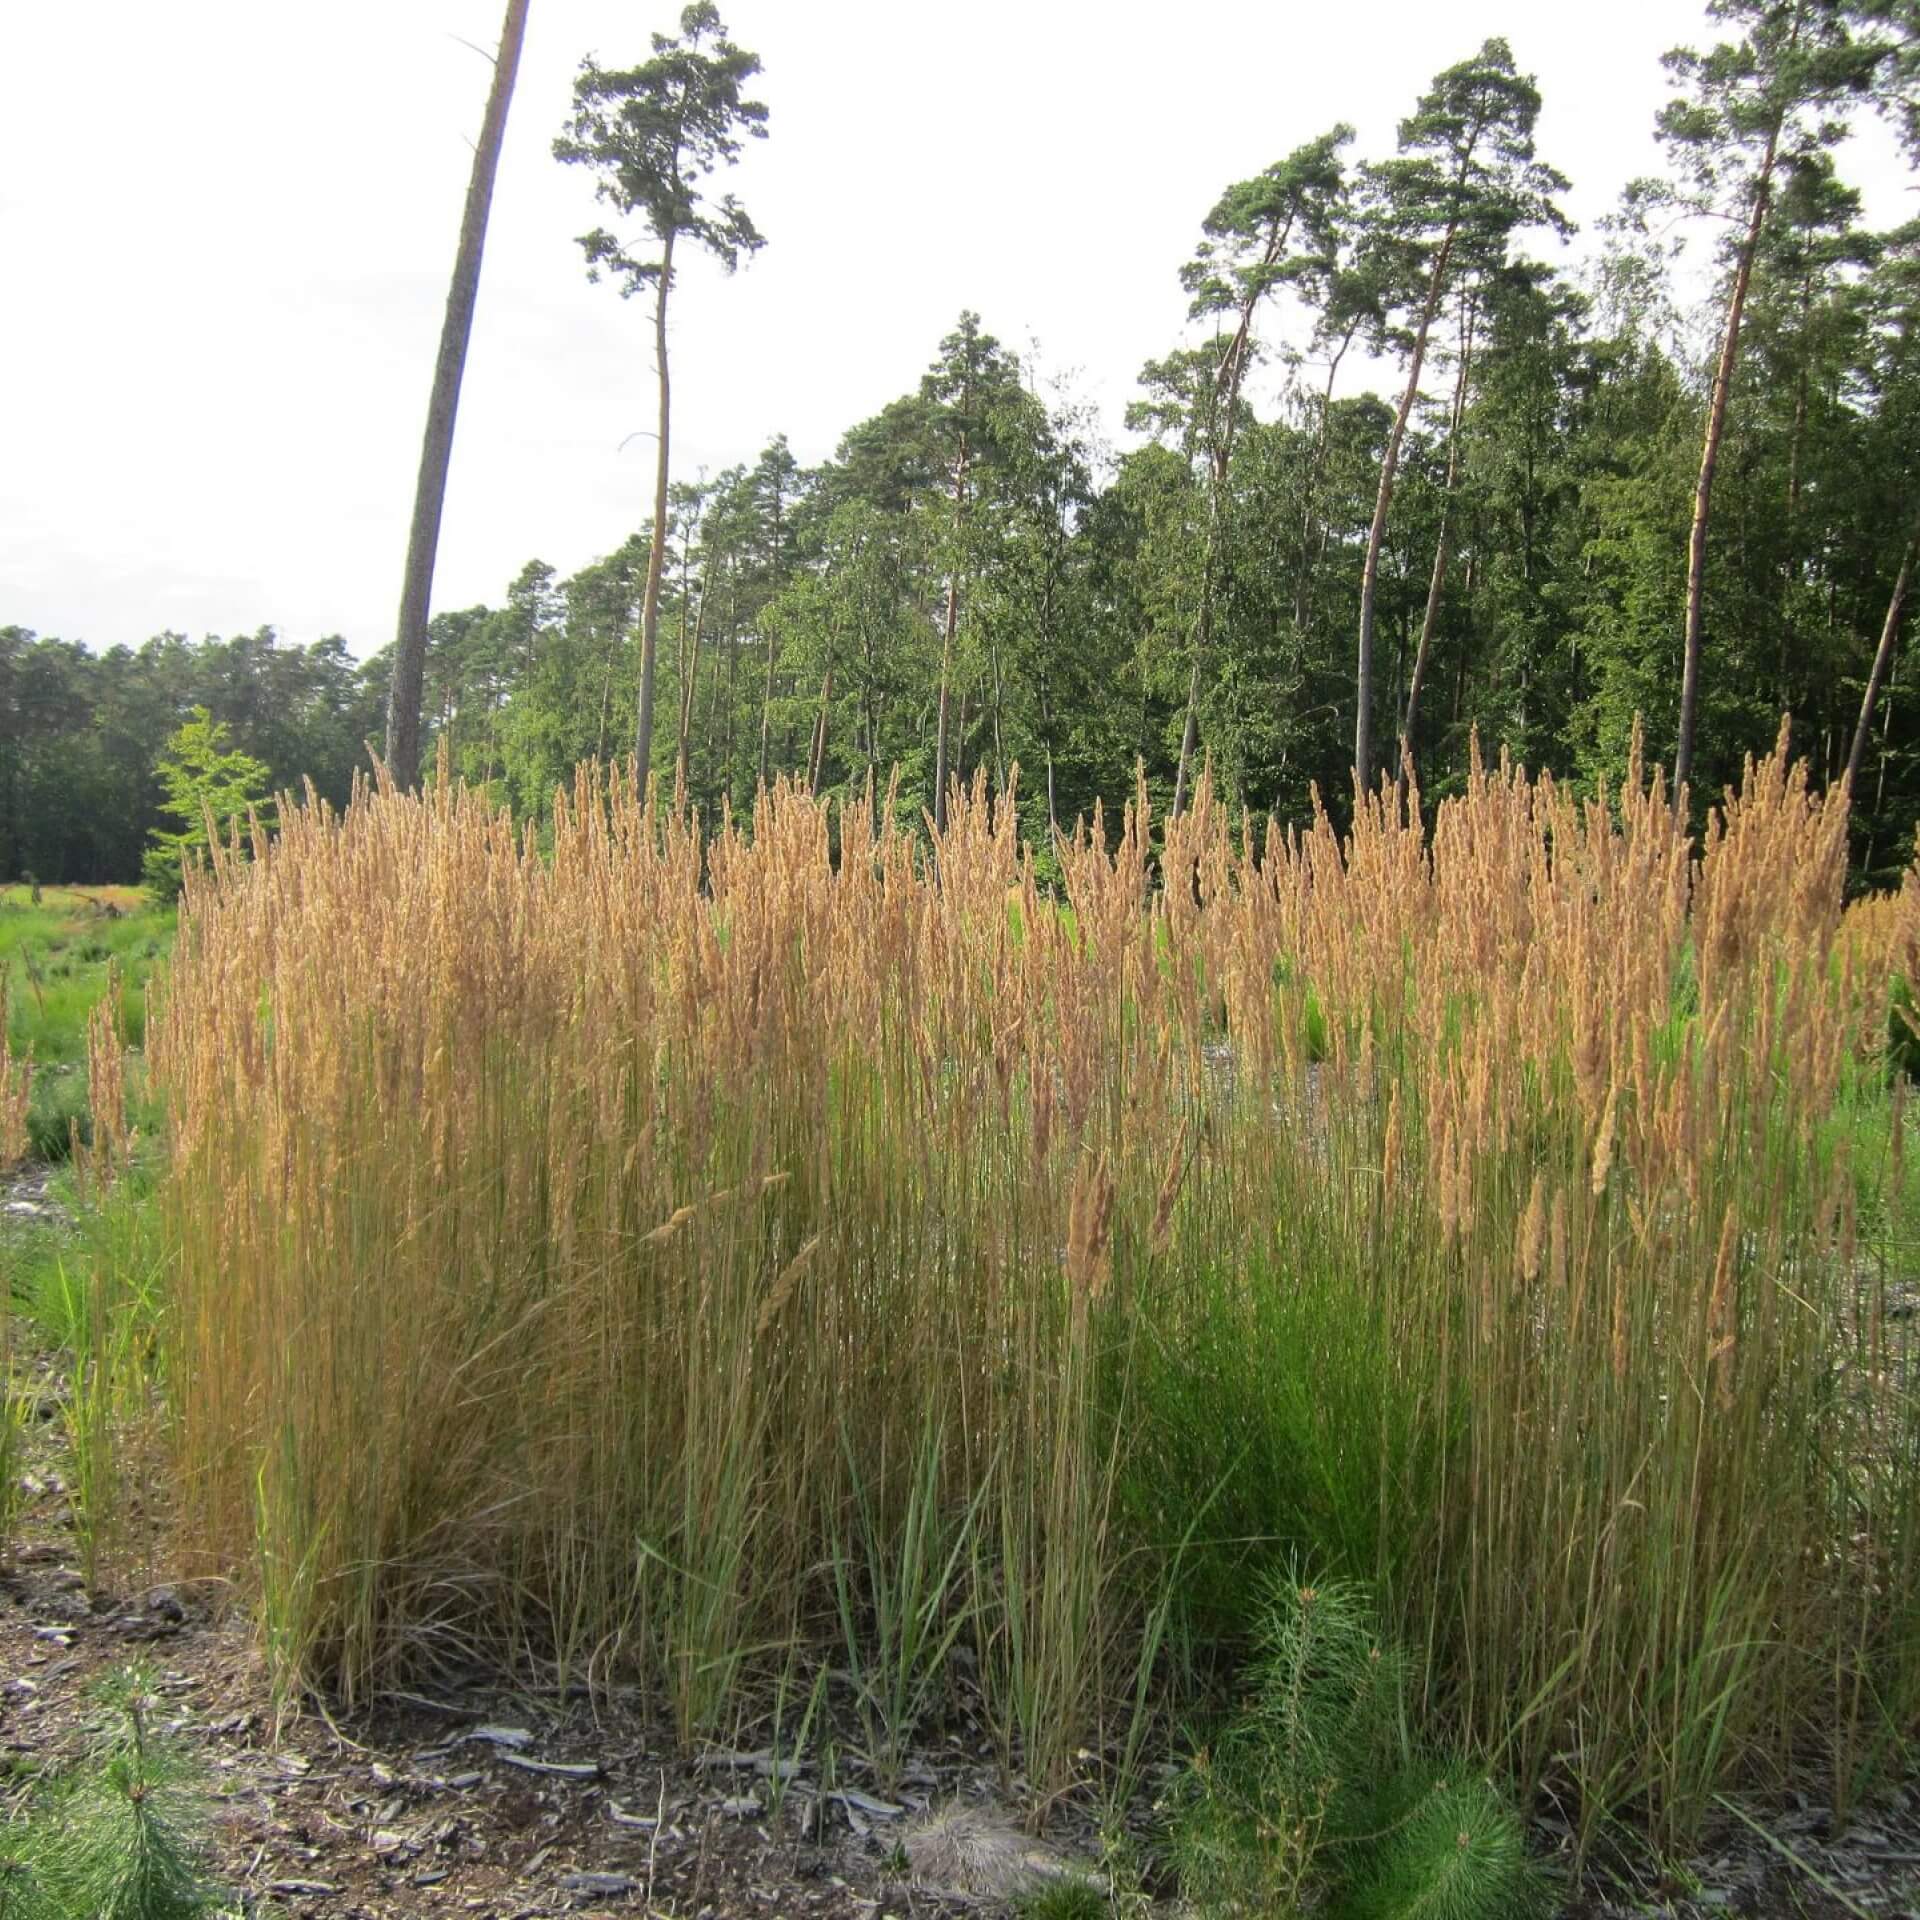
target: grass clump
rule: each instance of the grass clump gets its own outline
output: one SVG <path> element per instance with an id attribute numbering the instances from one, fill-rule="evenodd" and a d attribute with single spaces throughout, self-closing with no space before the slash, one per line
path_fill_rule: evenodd
<path id="1" fill-rule="evenodd" d="M 1547 1910 L 1544 1878 L 1525 1852 L 1523 1821 L 1503 1795 L 1459 1761 L 1440 1761 L 1420 1750 L 1409 1734 L 1407 1668 L 1398 1651 L 1383 1643 L 1373 1609 L 1358 1583 L 1289 1570 L 1267 1582 L 1250 1693 L 1241 1713 L 1212 1747 L 1194 1759 L 1178 1791 L 1172 1841 L 1185 1893 L 1200 1914 L 1219 1918 L 1324 1910 L 1350 1920 L 1524 1920 Z"/>
<path id="2" fill-rule="evenodd" d="M 0 1915 L 5 1920 L 195 1920 L 228 1910 L 210 1882 L 206 1807 L 190 1764 L 155 1726 L 149 1676 L 129 1668 L 102 1690 L 113 1726 L 94 1754 L 0 1837 Z"/>
<path id="3" fill-rule="evenodd" d="M 1249 1582 L 1295 1556 L 1365 1585 L 1387 1644 L 1421 1649 L 1420 1726 L 1528 1790 L 1550 1779 L 1587 1839 L 1627 1808 L 1681 1847 L 1720 1792 L 1823 1754 L 1846 1781 L 1920 1710 L 1920 1328 L 1896 1295 L 1913 1208 L 1901 1098 L 1886 1096 L 1890 985 L 1920 955 L 1920 876 L 1843 931 L 1845 797 L 1816 797 L 1782 754 L 1753 766 L 1696 843 L 1654 773 L 1594 799 L 1486 766 L 1428 817 L 1387 786 L 1344 833 L 1228 823 L 1207 787 L 1162 831 L 1141 800 L 1055 848 L 1066 910 L 1045 903 L 1012 806 L 962 794 L 930 854 L 869 799 L 837 811 L 788 785 L 715 834 L 614 776 L 583 769 L 541 841 L 456 784 L 287 810 L 273 842 L 191 876 L 152 1068 L 168 1114 L 156 1325 L 188 1569 L 251 1584 L 282 1683 L 358 1695 L 435 1663 L 489 1657 L 644 1676 L 692 1738 L 754 1708 L 768 1651 L 849 1675 L 883 1765 L 954 1699 L 946 1668 L 967 1666 L 1006 1771 L 1043 1804 L 1140 1755 L 1138 1727 L 1246 1653 Z M 1365 1820 L 1307 1796 L 1291 1817 L 1357 1833 Z"/>
<path id="4" fill-rule="evenodd" d="M 1110 1920 L 1112 1909 L 1109 1895 L 1094 1882 L 1084 1877 L 1069 1875 L 1048 1883 L 1014 1901 L 1014 1910 L 1019 1920 Z"/>

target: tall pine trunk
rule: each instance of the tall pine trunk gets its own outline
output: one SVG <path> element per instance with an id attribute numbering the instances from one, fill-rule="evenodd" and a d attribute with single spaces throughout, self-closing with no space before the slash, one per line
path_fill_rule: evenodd
<path id="1" fill-rule="evenodd" d="M 699 659 L 707 595 L 705 573 L 696 609 L 690 644 L 686 649 L 682 669 L 682 682 L 676 754 L 676 781 L 682 794 L 690 791 L 690 738 L 697 688 Z"/>
<path id="2" fill-rule="evenodd" d="M 1301 560 L 1295 588 L 1294 622 L 1297 633 L 1306 633 L 1312 611 L 1313 587 L 1317 564 L 1325 545 L 1325 529 L 1315 530 L 1319 496 L 1330 440 L 1331 407 L 1339 368 L 1359 328 L 1359 319 L 1354 319 L 1329 363 L 1328 375 L 1305 480 L 1302 525 Z"/>
<path id="3" fill-rule="evenodd" d="M 1383 456 L 1375 506 L 1368 537 L 1362 577 L 1356 681 L 1355 776 L 1358 789 L 1364 793 L 1371 785 L 1371 722 L 1377 582 L 1387 520 L 1404 436 L 1417 395 L 1429 334 L 1444 288 L 1445 276 L 1457 232 L 1457 222 L 1448 226 L 1434 264 L 1413 345 L 1407 380 Z"/>
<path id="4" fill-rule="evenodd" d="M 823 675 L 818 712 L 811 745 L 808 778 L 809 791 L 816 799 L 821 792 L 829 730 L 830 708 L 833 684 L 833 669 L 830 662 Z"/>
<path id="5" fill-rule="evenodd" d="M 422 447 L 399 612 L 385 742 L 385 761 L 393 780 L 405 790 L 418 783 L 424 674 L 432 584 L 459 398 L 475 308 L 494 183 L 524 35 L 529 0 L 508 0 L 480 139 L 475 152 L 446 307 Z"/>
<path id="6" fill-rule="evenodd" d="M 1251 344 L 1251 327 L 1255 308 L 1265 289 L 1264 275 L 1254 275 L 1242 297 L 1235 336 L 1215 375 L 1213 399 L 1215 410 L 1213 445 L 1210 451 L 1208 517 L 1199 601 L 1192 635 L 1190 677 L 1179 762 L 1170 817 L 1178 820 L 1184 807 L 1197 746 L 1197 716 L 1204 662 L 1210 645 L 1215 588 L 1221 559 L 1226 490 L 1238 401 Z M 1262 269 L 1272 269 L 1291 234 L 1292 214 L 1271 234 L 1261 262 Z"/>
<path id="7" fill-rule="evenodd" d="M 658 387 L 658 436 L 654 512 L 642 613 L 640 681 L 635 739 L 636 776 L 643 794 L 649 779 L 656 685 L 656 661 L 659 606 L 665 559 L 670 463 L 670 385 L 667 334 L 667 312 L 671 283 L 675 233 L 670 227 L 664 240 L 656 291 L 655 321 Z"/>
<path id="8" fill-rule="evenodd" d="M 1675 800 L 1691 778 L 1703 633 L 1705 564 L 1712 491 L 1723 438 L 1745 304 L 1769 203 L 1781 124 L 1776 118 L 1754 186 L 1751 213 L 1739 252 L 1709 404 L 1689 538 L 1681 699 L 1674 774 Z"/>
<path id="9" fill-rule="evenodd" d="M 943 832 L 946 824 L 949 753 L 949 717 L 952 673 L 959 613 L 961 560 L 957 550 L 964 512 L 965 490 L 969 451 L 965 432 L 961 436 L 954 488 L 953 517 L 956 551 L 949 579 L 945 611 L 936 740 L 934 815 L 936 830 Z M 970 403 L 970 394 L 963 394 L 963 405 Z"/>
<path id="10" fill-rule="evenodd" d="M 1432 573 L 1402 720 L 1402 781 L 1411 777 L 1413 770 L 1413 743 L 1421 691 L 1426 673 L 1449 561 L 1452 510 L 1458 477 L 1460 440 L 1471 366 L 1475 310 L 1470 300 L 1465 305 L 1461 320 L 1461 351 L 1449 431 L 1448 459 Z"/>
<path id="11" fill-rule="evenodd" d="M 770 770 L 771 715 L 775 684 L 775 669 L 777 649 L 774 634 L 769 630 L 765 636 L 766 653 L 759 749 L 758 784 L 763 787 L 768 785 Z"/>

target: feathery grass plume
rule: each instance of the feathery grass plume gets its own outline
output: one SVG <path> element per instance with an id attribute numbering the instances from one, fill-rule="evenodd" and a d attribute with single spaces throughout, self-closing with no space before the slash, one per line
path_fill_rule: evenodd
<path id="1" fill-rule="evenodd" d="M 1423 1650 L 1421 1715 L 1528 1787 L 1552 1775 L 1580 1807 L 1584 1837 L 1629 1803 L 1678 1845 L 1719 1783 L 1920 1705 L 1902 1598 L 1920 1575 L 1920 1404 L 1901 1392 L 1917 1324 L 1872 1314 L 1867 1271 L 1892 1242 L 1898 1210 L 1860 1198 L 1887 1162 L 1888 981 L 1920 956 L 1920 877 L 1887 905 L 1843 919 L 1844 820 L 1779 753 L 1752 766 L 1696 847 L 1654 769 L 1590 798 L 1476 755 L 1465 790 L 1416 816 L 1375 795 L 1352 825 L 1235 831 L 1204 778 L 1157 860 L 1147 792 L 1060 843 L 1061 899 L 1041 895 L 1009 800 L 963 791 L 931 855 L 869 794 L 838 811 L 787 782 L 712 829 L 614 771 L 579 770 L 542 846 L 474 789 L 363 787 L 346 813 L 289 804 L 276 837 L 189 874 L 171 983 L 150 1031 L 150 1075 L 168 1110 L 162 1378 L 189 1567 L 253 1585 L 283 1685 L 367 1690 L 442 1660 L 539 1658 L 660 1686 L 688 1736 L 725 1716 L 769 1645 L 835 1658 L 834 1552 L 864 1498 L 866 1538 L 899 1543 L 916 1500 L 978 1517 L 951 1603 L 981 1669 L 1000 1753 L 1043 1797 L 1072 1785 L 1137 1707 L 1131 1683 L 1179 1565 L 1180 1646 L 1243 1643 L 1258 1575 L 1294 1551 L 1367 1583 L 1390 1636 Z M 1708 1318 L 1723 1365 L 1702 1378 Z M 1847 1349 L 1871 1325 L 1871 1369 Z"/>

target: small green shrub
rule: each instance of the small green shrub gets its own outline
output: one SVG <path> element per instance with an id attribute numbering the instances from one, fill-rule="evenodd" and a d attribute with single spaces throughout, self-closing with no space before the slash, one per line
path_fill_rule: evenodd
<path id="1" fill-rule="evenodd" d="M 92 1758 L 48 1795 L 10 1835 L 9 1859 L 0 1862 L 0 1920 L 192 1920 L 224 1911 L 207 1878 L 206 1809 L 187 1762 L 153 1727 L 149 1677 L 131 1667 L 102 1690 L 114 1727 Z"/>
<path id="2" fill-rule="evenodd" d="M 1310 1907 L 1353 1920 L 1517 1920 L 1546 1910 L 1542 1875 L 1526 1855 L 1521 1820 L 1493 1785 L 1421 1751 L 1408 1730 L 1406 1660 L 1382 1639 L 1366 1590 L 1352 1581 L 1302 1576 L 1297 1564 L 1268 1584 L 1251 1689 L 1242 1711 L 1213 1746 L 1197 1755 L 1179 1789 L 1173 1839 L 1184 1892 L 1201 1914 L 1220 1917 L 1283 1914 Z"/>

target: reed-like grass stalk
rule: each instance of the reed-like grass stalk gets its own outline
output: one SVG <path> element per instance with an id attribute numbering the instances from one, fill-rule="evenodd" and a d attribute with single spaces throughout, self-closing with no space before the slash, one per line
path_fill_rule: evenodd
<path id="1" fill-rule="evenodd" d="M 1920 885 L 1841 928 L 1846 814 L 1778 757 L 1754 767 L 1696 848 L 1652 776 L 1587 800 L 1501 765 L 1422 821 L 1418 794 L 1365 799 L 1351 834 L 1231 831 L 1205 784 L 1156 854 L 1145 799 L 1059 850 L 1065 900 L 1043 897 L 1005 805 L 960 795 L 931 859 L 872 802 L 837 812 L 784 785 L 710 839 L 615 775 L 583 773 L 556 805 L 548 852 L 472 791 L 366 792 L 344 817 L 290 805 L 277 836 L 191 880 L 151 1070 L 170 1113 L 168 1381 L 191 1555 L 222 1574 L 252 1566 L 283 1670 L 358 1694 L 434 1657 L 539 1652 L 596 1675 L 625 1663 L 659 1682 L 688 1735 L 718 1722 L 757 1649 L 819 1642 L 899 1598 L 864 1562 L 880 1542 L 969 1541 L 950 1604 L 969 1621 L 1009 1756 L 1043 1796 L 1114 1741 L 1103 1717 L 1131 1695 L 1141 1634 L 1233 1636 L 1236 1581 L 1291 1550 L 1369 1580 L 1418 1662 L 1423 1713 L 1523 1778 L 1559 1777 L 1593 1820 L 1631 1803 L 1682 1832 L 1728 1780 L 1818 1746 L 1856 1757 L 1915 1701 L 1916 1420 L 1909 1327 L 1885 1310 L 1885 1239 L 1905 1186 L 1897 1144 L 1860 1168 L 1855 1143 L 1905 1123 L 1880 1097 L 1890 978 L 1920 953 Z M 1176 1554 L 1203 1612 L 1174 1627 L 1153 1581 Z"/>

